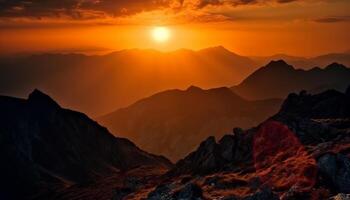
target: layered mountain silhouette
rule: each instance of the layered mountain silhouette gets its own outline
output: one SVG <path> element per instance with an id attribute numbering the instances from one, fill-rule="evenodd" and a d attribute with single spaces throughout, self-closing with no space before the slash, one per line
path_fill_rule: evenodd
<path id="1" fill-rule="evenodd" d="M 166 158 L 150 154 L 140 149 L 127 139 L 115 137 L 105 128 L 81 113 L 61 108 L 53 99 L 36 89 L 29 95 L 28 99 L 21 99 L 4 96 L 0 96 L 0 133 L 0 154 L 2 161 L 0 168 L 0 199 L 49 199 L 53 198 L 47 195 L 76 184 L 85 184 L 95 182 L 101 178 L 142 166 L 155 166 L 167 168 L 172 165 Z"/>
<path id="2" fill-rule="evenodd" d="M 282 60 L 277 61 L 273 61 L 256 71 L 246 78 L 243 82 L 236 86 L 232 87 L 233 91 L 244 98 L 251 99 L 280 98 L 285 98 L 290 92 L 297 92 L 304 89 L 312 93 L 322 92 L 328 89 L 336 89 L 340 91 L 345 91 L 346 87 L 350 84 L 350 69 L 341 64 L 334 63 L 329 65 L 323 69 L 317 67 L 309 70 L 296 69 Z"/>
<path id="3" fill-rule="evenodd" d="M 263 57 L 249 57 L 253 60 L 260 65 L 265 65 L 271 61 L 272 60 L 283 60 L 295 67 L 303 69 L 311 69 L 318 66 L 319 67 L 324 67 L 334 62 L 342 63 L 346 66 L 350 66 L 350 51 L 345 51 L 347 52 L 337 53 L 331 53 L 318 56 L 309 58 L 306 58 L 298 56 L 292 56 L 285 54 L 276 54 L 271 56 Z"/>
<path id="4" fill-rule="evenodd" d="M 110 130 L 130 139 L 144 149 L 150 152 L 164 155 L 173 160 L 176 160 L 184 156 L 194 148 L 202 140 L 211 135 L 219 137 L 231 131 L 232 127 L 239 126 L 246 128 L 256 125 L 279 110 L 281 100 L 277 99 L 273 99 L 257 101 L 248 101 L 233 93 L 230 89 L 225 87 L 206 90 L 191 85 L 187 90 L 170 90 L 162 92 L 141 100 L 130 106 L 118 110 L 99 119 L 101 123 L 107 126 Z"/>
<path id="5" fill-rule="evenodd" d="M 62 105 L 79 110 L 94 116 L 105 114 L 117 108 L 126 106 L 142 98 L 170 88 L 186 88 L 192 85 L 196 85 L 207 88 L 237 84 L 255 70 L 256 64 L 250 59 L 233 53 L 222 47 L 215 47 L 196 51 L 184 49 L 172 52 L 161 52 L 154 50 L 143 50 L 135 49 L 119 51 L 100 56 L 88 56 L 80 54 L 48 54 L 0 59 L 0 93 L 13 96 L 24 96 L 36 87 L 54 96 Z"/>
<path id="6" fill-rule="evenodd" d="M 150 154 L 140 149 L 128 140 L 112 136 L 108 130 L 81 113 L 61 108 L 55 101 L 45 94 L 37 90 L 33 91 L 26 100 L 4 96 L 0 96 L 0 131 L 0 154 L 3 161 L 0 167 L 1 182 L 0 195 L 1 199 L 98 199 L 102 200 L 143 199 L 151 200 L 218 199 L 241 199 L 245 200 L 260 199 L 266 200 L 289 199 L 346 199 L 350 187 L 350 86 L 345 93 L 334 90 L 329 90 L 315 95 L 304 92 L 289 94 L 278 112 L 255 127 L 247 129 L 234 128 L 233 132 L 222 137 L 218 142 L 211 136 L 204 140 L 198 148 L 173 165 L 166 158 Z M 197 100 L 197 104 L 211 105 L 218 100 L 217 96 L 225 96 L 230 93 L 229 103 L 233 98 L 236 104 L 244 102 L 241 107 L 254 106 L 254 102 L 243 100 L 226 88 L 220 88 L 205 90 L 195 87 L 191 87 L 185 91 L 178 90 L 168 91 L 155 95 L 166 99 L 176 93 L 183 96 L 190 92 L 191 96 L 200 96 L 202 101 Z M 139 102 L 139 106 L 155 97 L 154 96 Z M 168 107 L 163 103 L 163 112 Z M 192 105 L 192 110 L 196 111 L 196 106 Z M 157 145 L 163 141 L 157 140 Z"/>

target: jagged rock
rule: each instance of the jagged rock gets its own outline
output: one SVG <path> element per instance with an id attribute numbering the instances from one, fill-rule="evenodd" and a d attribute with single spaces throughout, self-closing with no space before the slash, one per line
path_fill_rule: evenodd
<path id="1" fill-rule="evenodd" d="M 350 193 L 350 159 L 344 155 L 327 153 L 319 158 L 317 163 L 318 163 L 319 170 L 321 174 L 325 176 L 327 179 L 331 181 L 331 186 L 334 186 L 337 191 L 340 192 L 346 193 Z"/>
<path id="2" fill-rule="evenodd" d="M 176 200 L 201 200 L 203 199 L 202 190 L 198 185 L 192 183 L 188 183 L 190 184 L 187 184 L 181 189 L 174 194 L 174 196 Z"/>
<path id="3" fill-rule="evenodd" d="M 234 151 L 236 146 L 235 136 L 231 135 L 226 135 L 219 141 L 219 145 L 221 149 L 221 157 L 227 162 L 233 161 L 232 160 L 234 155 Z"/>
<path id="4" fill-rule="evenodd" d="M 219 168 L 224 162 L 220 155 L 220 150 L 217 143 L 216 142 L 214 137 L 210 137 L 205 140 L 205 141 L 201 143 L 197 151 L 194 152 L 190 154 L 184 159 L 180 160 L 177 164 L 177 167 L 173 169 L 170 173 L 171 174 L 185 174 L 187 173 L 204 174 L 213 172 Z"/>
<path id="5" fill-rule="evenodd" d="M 350 100 L 349 96 L 344 93 L 334 90 L 329 90 L 322 93 L 314 95 L 308 94 L 302 92 L 298 95 L 294 93 L 290 94 L 287 99 L 283 102 L 280 112 L 279 110 L 279 115 L 289 115 L 296 116 L 300 118 L 343 118 L 350 117 L 350 106 L 349 102 Z"/>
<path id="6" fill-rule="evenodd" d="M 336 196 L 330 198 L 329 200 L 350 200 L 350 194 L 346 194 L 340 193 L 341 194 L 337 194 Z"/>

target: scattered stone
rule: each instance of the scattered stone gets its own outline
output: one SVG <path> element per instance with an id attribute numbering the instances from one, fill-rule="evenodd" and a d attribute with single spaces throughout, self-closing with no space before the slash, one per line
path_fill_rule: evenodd
<path id="1" fill-rule="evenodd" d="M 171 189 L 170 185 L 167 184 L 164 184 L 157 186 L 156 189 L 148 194 L 147 200 L 174 200 L 171 194 Z"/>

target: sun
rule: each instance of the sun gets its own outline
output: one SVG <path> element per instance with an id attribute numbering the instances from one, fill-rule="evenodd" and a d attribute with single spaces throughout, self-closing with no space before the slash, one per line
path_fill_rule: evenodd
<path id="1" fill-rule="evenodd" d="M 170 30 L 169 28 L 165 27 L 154 27 L 151 31 L 151 35 L 154 41 L 162 43 L 163 42 L 165 42 L 169 40 L 171 35 Z"/>

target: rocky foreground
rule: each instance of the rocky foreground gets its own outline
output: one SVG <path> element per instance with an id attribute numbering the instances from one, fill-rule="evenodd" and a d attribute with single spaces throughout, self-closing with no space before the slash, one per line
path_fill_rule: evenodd
<path id="1" fill-rule="evenodd" d="M 164 175 L 158 177 L 152 184 L 140 182 L 131 186 L 127 184 L 115 190 L 114 200 L 121 199 L 173 200 L 188 199 L 214 199 L 231 200 L 242 199 L 246 200 L 301 199 L 349 199 L 350 187 L 350 89 L 345 93 L 330 90 L 316 95 L 310 95 L 305 92 L 298 94 L 290 94 L 277 114 L 255 128 L 244 130 L 235 127 L 233 134 L 224 136 L 217 143 L 214 137 L 210 137 L 199 145 L 197 150 L 178 162 L 173 168 Z"/>
<path id="2" fill-rule="evenodd" d="M 27 100 L 8 97 L 0 97 L 1 122 L 0 127 L 0 154 L 3 161 L 0 167 L 0 199 L 8 200 L 12 199 L 105 200 L 143 199 L 148 200 L 228 200 L 321 199 L 349 200 L 350 188 L 350 87 L 346 93 L 330 90 L 313 96 L 304 92 L 297 94 L 290 94 L 283 104 L 279 112 L 256 127 L 245 130 L 235 127 L 232 134 L 226 135 L 218 141 L 212 136 L 203 141 L 195 151 L 173 165 L 165 158 L 153 155 L 143 151 L 126 139 L 116 137 L 83 114 L 61 108 L 54 100 L 39 91 L 34 91 Z"/>

